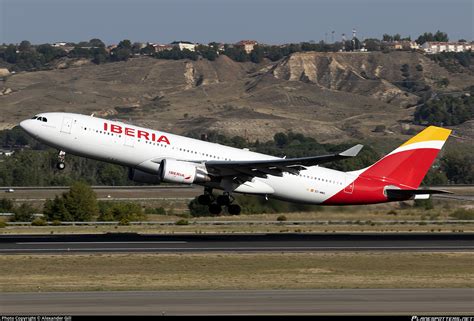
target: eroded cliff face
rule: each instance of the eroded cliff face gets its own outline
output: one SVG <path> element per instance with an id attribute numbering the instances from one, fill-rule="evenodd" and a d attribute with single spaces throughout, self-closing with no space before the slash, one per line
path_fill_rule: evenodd
<path id="1" fill-rule="evenodd" d="M 425 88 L 431 87 L 439 90 L 437 82 L 446 77 L 449 81 L 451 90 L 461 90 L 465 88 L 467 83 L 472 83 L 474 79 L 469 73 L 451 73 L 433 61 L 422 54 L 413 52 L 393 52 L 386 54 L 381 52 L 349 53 L 334 53 L 306 52 L 304 53 L 296 53 L 279 62 L 272 70 L 272 75 L 279 79 L 305 82 L 323 88 L 336 91 L 342 91 L 374 98 L 378 100 L 403 107 L 407 107 L 416 103 L 418 99 L 417 95 Z"/>
<path id="2" fill-rule="evenodd" d="M 362 95 L 375 98 L 382 101 L 396 104 L 402 106 L 406 106 L 413 103 L 417 100 L 416 96 L 401 89 L 395 84 L 403 81 L 402 77 L 398 77 L 393 73 L 387 72 L 387 69 L 393 69 L 400 70 L 401 64 L 393 67 L 393 63 L 389 66 L 383 64 L 383 59 L 377 59 L 373 54 L 363 53 L 312 53 L 297 53 L 292 55 L 278 64 L 272 72 L 276 78 L 292 81 L 300 81 L 312 84 L 324 88 L 336 91 L 343 91 Z"/>

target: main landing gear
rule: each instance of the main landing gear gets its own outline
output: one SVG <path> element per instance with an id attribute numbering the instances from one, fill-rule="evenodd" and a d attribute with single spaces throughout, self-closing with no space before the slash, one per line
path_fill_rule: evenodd
<path id="1" fill-rule="evenodd" d="M 235 199 L 228 193 L 226 192 L 223 194 L 216 197 L 212 194 L 212 189 L 208 188 L 205 188 L 204 194 L 198 197 L 198 202 L 202 205 L 209 205 L 209 212 L 214 215 L 219 215 L 222 211 L 222 206 L 227 207 L 227 210 L 230 215 L 239 215 L 241 211 L 241 207 L 236 204 L 232 204 Z"/>
<path id="2" fill-rule="evenodd" d="M 59 151 L 58 157 L 58 161 L 56 165 L 56 168 L 59 170 L 64 170 L 65 168 L 65 157 L 66 153 L 63 151 Z"/>

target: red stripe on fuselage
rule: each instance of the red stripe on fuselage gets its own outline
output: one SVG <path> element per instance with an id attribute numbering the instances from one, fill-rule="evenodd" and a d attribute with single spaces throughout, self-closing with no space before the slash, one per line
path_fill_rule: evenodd
<path id="1" fill-rule="evenodd" d="M 363 172 L 355 179 L 352 193 L 345 193 L 346 187 L 327 200 L 323 203 L 329 205 L 348 204 L 370 204 L 384 202 L 388 201 L 384 193 L 384 188 L 389 185 L 399 187 L 403 189 L 417 189 L 440 150 L 431 148 L 429 149 L 416 149 L 399 152 L 386 156 Z"/>

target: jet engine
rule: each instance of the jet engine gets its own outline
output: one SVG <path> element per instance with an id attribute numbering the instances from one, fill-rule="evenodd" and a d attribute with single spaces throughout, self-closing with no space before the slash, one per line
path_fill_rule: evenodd
<path id="1" fill-rule="evenodd" d="M 202 165 L 197 164 L 190 162 L 174 160 L 175 159 L 165 159 L 161 161 L 159 176 L 162 182 L 176 183 L 187 184 L 198 183 L 202 183 L 210 181 L 211 179 L 207 172 L 206 168 Z"/>
<path id="2" fill-rule="evenodd" d="M 160 184 L 161 180 L 159 175 L 157 174 L 151 174 L 137 169 L 131 168 L 129 168 L 128 176 L 130 180 L 140 183 L 156 184 Z"/>

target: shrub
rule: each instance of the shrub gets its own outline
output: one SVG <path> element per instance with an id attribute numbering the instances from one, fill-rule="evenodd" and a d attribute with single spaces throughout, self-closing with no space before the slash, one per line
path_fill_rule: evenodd
<path id="1" fill-rule="evenodd" d="M 157 208 L 146 208 L 145 210 L 145 214 L 152 214 L 165 215 L 167 214 L 165 209 L 163 207 L 159 207 Z"/>
<path id="2" fill-rule="evenodd" d="M 46 226 L 47 224 L 47 222 L 42 218 L 38 217 L 34 219 L 31 224 L 33 226 Z"/>
<path id="3" fill-rule="evenodd" d="M 99 210 L 100 214 L 98 218 L 99 221 L 117 221 L 126 220 L 130 221 L 141 220 L 146 219 L 139 204 L 130 202 L 122 202 L 118 203 L 110 202 L 99 202 Z"/>
<path id="4" fill-rule="evenodd" d="M 280 222 L 287 221 L 287 217 L 285 215 L 281 215 L 277 217 L 277 221 Z"/>
<path id="5" fill-rule="evenodd" d="M 130 221 L 125 217 L 122 217 L 119 222 L 118 224 L 122 226 L 125 226 L 130 225 Z"/>
<path id="6" fill-rule="evenodd" d="M 198 199 L 198 197 L 195 197 L 188 205 L 189 210 L 191 215 L 195 217 L 206 216 L 210 216 L 211 214 L 209 213 L 208 206 L 199 204 Z"/>
<path id="7" fill-rule="evenodd" d="M 174 224 L 178 225 L 182 225 L 180 226 L 185 225 L 189 225 L 189 224 L 188 220 L 182 219 L 179 220 L 175 222 L 177 223 Z"/>

